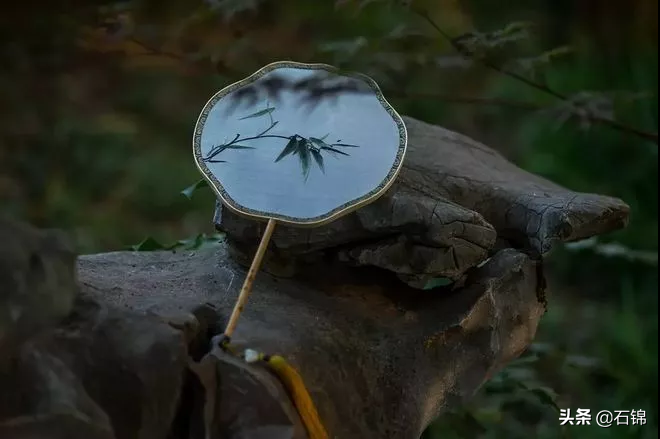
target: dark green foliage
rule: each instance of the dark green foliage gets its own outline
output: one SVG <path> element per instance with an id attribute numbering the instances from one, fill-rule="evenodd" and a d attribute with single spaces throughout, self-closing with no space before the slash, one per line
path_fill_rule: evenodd
<path id="1" fill-rule="evenodd" d="M 632 208 L 630 227 L 609 236 L 555 251 L 545 264 L 550 274 L 549 307 L 533 347 L 521 359 L 493 378 L 467 406 L 443 417 L 427 431 L 427 437 L 448 439 L 657 438 L 657 360 L 658 356 L 657 285 L 657 125 L 657 18 L 657 1 L 600 2 L 597 9 L 582 2 L 534 0 L 505 3 L 481 0 L 451 1 L 338 0 L 334 2 L 286 0 L 276 2 L 215 0 L 196 4 L 137 0 L 107 5 L 99 15 L 91 5 L 75 2 L 64 7 L 42 5 L 38 19 L 31 5 L 18 3 L 0 16 L 0 48 L 7 68 L 0 72 L 0 207 L 37 224 L 73 229 L 84 251 L 114 250 L 149 235 L 134 250 L 193 248 L 220 240 L 209 233 L 214 199 L 212 191 L 195 191 L 206 183 L 197 183 L 180 194 L 180 188 L 200 178 L 189 149 L 192 128 L 207 96 L 272 61 L 284 59 L 326 63 L 372 75 L 399 112 L 467 134 L 501 150 L 519 165 L 572 189 L 621 196 Z M 561 408 L 603 410 L 646 409 L 648 421 L 643 427 L 559 427 L 555 404 Z M 324 138 L 285 137 L 280 154 L 323 169 L 350 152 L 348 145 L 328 144 Z M 104 41 L 133 41 L 130 66 L 120 49 L 80 49 L 81 26 L 98 27 L 103 24 L 107 30 Z M 269 122 L 260 136 L 271 134 L 276 123 L 269 105 L 265 107 Z M 134 10 L 136 27 L 116 16 Z M 235 145 L 259 147 L 243 140 Z"/>
<path id="2" fill-rule="evenodd" d="M 186 198 L 191 199 L 195 191 L 199 189 L 204 187 L 208 187 L 208 181 L 203 179 L 201 179 L 192 185 L 188 187 L 181 191 L 181 194 L 185 196 Z"/>
<path id="3" fill-rule="evenodd" d="M 146 238 L 138 244 L 130 246 L 127 248 L 134 251 L 148 251 L 169 250 L 173 251 L 178 250 L 196 250 L 219 244 L 224 240 L 224 234 L 215 234 L 207 235 L 202 233 L 191 238 L 177 241 L 166 245 L 161 243 L 152 237 L 148 237 Z"/>
<path id="4" fill-rule="evenodd" d="M 427 282 L 427 283 L 424 287 L 426 290 L 447 286 L 452 284 L 454 282 L 450 279 L 446 278 L 435 278 Z"/>

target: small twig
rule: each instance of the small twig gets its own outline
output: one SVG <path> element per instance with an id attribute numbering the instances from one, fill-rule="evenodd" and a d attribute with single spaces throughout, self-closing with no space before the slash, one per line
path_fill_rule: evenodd
<path id="1" fill-rule="evenodd" d="M 570 98 L 563 94 L 542 83 L 538 83 L 525 76 L 513 71 L 504 68 L 486 59 L 476 58 L 467 52 L 424 11 L 412 7 L 412 11 L 423 19 L 439 33 L 455 50 L 463 55 L 479 62 L 485 67 L 523 83 L 528 86 L 565 102 L 570 102 Z M 482 98 L 442 96 L 437 96 L 430 94 L 419 95 L 415 94 L 387 93 L 390 96 L 398 95 L 404 98 L 418 98 L 437 99 L 449 102 L 471 104 L 497 105 L 522 109 L 539 110 L 545 107 L 531 103 Z M 658 134 L 646 131 L 591 113 L 585 116 L 589 121 L 607 126 L 619 131 L 635 135 L 641 138 L 658 144 Z M 193 62 L 180 54 L 161 50 L 135 38 L 129 38 L 130 41 L 146 50 L 149 54 L 163 56 L 186 62 Z M 241 77 L 241 72 L 232 72 L 232 76 Z M 261 134 L 267 133 L 274 126 L 271 126 Z M 583 114 L 578 117 L 585 118 Z"/>
<path id="2" fill-rule="evenodd" d="M 239 139 L 238 136 L 232 141 L 226 144 L 219 145 L 212 148 L 205 160 L 210 160 L 229 147 L 233 145 L 238 141 L 247 141 L 259 139 L 270 138 L 275 138 L 289 140 L 291 136 L 273 135 L 259 135 L 255 136 L 249 137 Z"/>
<path id="3" fill-rule="evenodd" d="M 504 68 L 486 59 L 475 57 L 461 46 L 431 18 L 427 12 L 414 8 L 410 8 L 414 13 L 422 18 L 430 25 L 458 52 L 462 55 L 481 63 L 485 67 L 523 83 L 532 88 L 545 93 L 565 102 L 570 102 L 570 98 L 544 84 L 536 82 L 525 76 L 513 71 Z M 586 117 L 592 122 L 596 122 L 610 127 L 619 131 L 629 133 L 658 144 L 658 137 L 657 133 L 650 133 L 615 121 L 611 119 L 605 118 L 591 113 Z"/>
<path id="4" fill-rule="evenodd" d="M 239 139 L 240 135 L 241 134 L 236 134 L 236 135 L 232 141 L 228 143 L 224 144 L 217 145 L 210 150 L 208 158 L 210 158 L 209 159 L 214 157 L 219 153 L 225 150 L 228 146 L 232 145 Z"/>
<path id="5" fill-rule="evenodd" d="M 290 139 L 290 136 L 275 135 L 255 135 L 257 136 L 253 136 L 239 139 L 241 141 L 247 141 L 266 138 L 274 138 L 283 139 L 287 140 Z M 236 141 L 233 141 L 228 144 L 224 145 L 226 146 L 230 146 L 236 144 Z"/>
<path id="6" fill-rule="evenodd" d="M 263 131 L 257 135 L 259 136 L 257 137 L 262 137 L 267 133 L 273 128 L 277 125 L 278 122 L 273 122 L 272 119 L 272 115 L 271 117 L 271 125 Z"/>
<path id="7" fill-rule="evenodd" d="M 232 69 L 224 63 L 218 62 L 214 64 L 211 62 L 206 63 L 193 60 L 181 54 L 174 52 L 166 51 L 148 44 L 134 37 L 131 37 L 126 40 L 140 47 L 148 53 L 141 55 L 160 56 L 169 58 L 175 61 L 179 61 L 189 65 L 200 64 L 211 64 L 215 69 L 217 73 L 234 78 L 239 78 L 244 75 L 242 73 L 236 70 Z"/>
<path id="8" fill-rule="evenodd" d="M 156 55 L 160 56 L 167 57 L 177 60 L 183 60 L 184 58 L 182 55 L 172 52 L 163 51 L 163 50 L 152 46 L 134 37 L 130 37 L 126 39 L 132 43 L 140 47 L 152 55 Z"/>
<path id="9" fill-rule="evenodd" d="M 280 121 L 274 121 L 272 114 L 272 111 L 267 113 L 268 116 L 270 121 L 270 126 L 256 136 L 262 137 L 263 136 L 276 126 L 279 122 Z M 268 109 L 269 104 L 267 100 L 266 102 L 266 106 Z"/>
<path id="10" fill-rule="evenodd" d="M 268 246 L 271 237 L 276 225 L 276 221 L 271 218 L 267 224 L 247 275 L 231 314 L 225 330 L 224 335 L 229 338 L 232 336 L 239 317 L 242 312 L 251 291 L 255 279 Z"/>
<path id="11" fill-rule="evenodd" d="M 431 99 L 460 104 L 491 105 L 514 108 L 525 110 L 542 110 L 544 107 L 540 105 L 526 102 L 520 102 L 501 99 L 470 97 L 465 97 L 413 92 L 415 93 L 403 92 L 396 90 L 385 90 L 384 94 L 389 97 L 405 99 Z M 136 39 L 132 38 L 131 41 L 145 49 L 149 54 L 163 56 L 186 62 L 191 61 L 175 53 L 162 51 Z M 271 120 L 271 125 L 258 136 L 262 136 L 271 130 L 277 123 L 272 120 L 272 115 L 269 113 Z M 210 154 L 214 153 L 217 149 L 225 145 L 218 145 L 211 150 Z M 449 40 L 451 38 L 438 28 L 438 30 Z M 237 73 L 236 78 L 242 75 Z M 244 141 L 249 139 L 240 139 Z"/>
<path id="12" fill-rule="evenodd" d="M 594 115 L 589 115 L 588 118 L 592 121 L 601 123 L 619 131 L 631 133 L 636 135 L 640 137 L 658 144 L 658 134 L 644 131 L 636 128 L 625 125 L 614 120 L 603 118 L 598 117 Z"/>
<path id="13" fill-rule="evenodd" d="M 546 108 L 542 105 L 529 102 L 515 101 L 503 99 L 462 96 L 444 95 L 431 93 L 409 92 L 402 92 L 395 90 L 385 90 L 384 93 L 388 98 L 411 99 L 426 99 L 437 100 L 457 104 L 480 105 L 488 105 L 513 108 L 514 109 L 537 111 Z"/>

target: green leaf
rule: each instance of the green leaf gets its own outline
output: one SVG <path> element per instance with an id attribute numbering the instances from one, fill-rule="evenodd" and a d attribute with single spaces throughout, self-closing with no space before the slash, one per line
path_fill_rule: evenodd
<path id="1" fill-rule="evenodd" d="M 171 247 L 176 248 L 181 247 L 186 250 L 196 250 L 209 247 L 216 245 L 224 240 L 225 235 L 221 233 L 217 233 L 209 235 L 204 233 L 200 233 L 194 237 L 182 240 L 176 241 L 178 242 Z"/>
<path id="2" fill-rule="evenodd" d="M 328 147 L 330 145 L 328 145 L 321 139 L 313 137 L 310 137 L 309 140 L 313 145 L 320 149 L 321 148 L 325 147 L 324 146 Z"/>
<path id="3" fill-rule="evenodd" d="M 368 45 L 368 41 L 364 36 L 359 36 L 353 39 L 336 41 L 319 44 L 318 50 L 322 52 L 333 52 L 339 54 L 341 54 L 343 59 L 348 59 L 356 54 Z"/>
<path id="4" fill-rule="evenodd" d="M 323 141 L 328 137 L 330 133 L 328 133 L 323 136 L 318 139 L 322 141 Z M 310 140 L 312 139 L 314 138 L 310 138 Z"/>
<path id="5" fill-rule="evenodd" d="M 179 240 L 172 244 L 164 245 L 151 237 L 146 237 L 141 243 L 129 247 L 130 250 L 137 251 L 175 250 L 179 248 L 182 248 L 186 250 L 195 250 L 215 246 L 224 240 L 225 236 L 223 233 L 216 233 L 209 235 L 201 233 L 189 239 Z"/>
<path id="6" fill-rule="evenodd" d="M 298 147 L 296 151 L 299 157 L 302 169 L 303 175 L 306 180 L 309 175 L 310 167 L 310 150 L 307 145 L 307 143 L 303 140 L 298 142 Z"/>
<path id="7" fill-rule="evenodd" d="M 166 247 L 152 237 L 148 237 L 138 244 L 129 247 L 130 250 L 137 251 L 154 251 L 168 249 Z"/>
<path id="8" fill-rule="evenodd" d="M 569 46 L 561 46 L 552 49 L 543 53 L 540 57 L 545 59 L 545 60 L 549 61 L 553 58 L 570 54 L 574 52 L 573 48 Z"/>
<path id="9" fill-rule="evenodd" d="M 657 251 L 634 250 L 627 247 L 619 243 L 614 242 L 608 243 L 600 243 L 596 237 L 592 237 L 587 239 L 565 244 L 565 248 L 570 251 L 574 251 L 589 250 L 600 256 L 615 258 L 622 258 L 627 259 L 632 262 L 640 262 L 655 266 L 658 264 L 658 255 Z"/>
<path id="10" fill-rule="evenodd" d="M 571 53 L 574 50 L 569 46 L 561 46 L 545 52 L 538 56 L 529 58 L 525 58 L 515 61 L 516 64 L 525 71 L 530 74 L 536 74 L 542 68 L 547 66 L 557 58 Z"/>
<path id="11" fill-rule="evenodd" d="M 235 144 L 233 145 L 226 146 L 226 149 L 255 149 L 254 147 L 242 145 Z"/>
<path id="12" fill-rule="evenodd" d="M 230 20 L 240 13 L 248 10 L 255 11 L 257 10 L 259 5 L 263 0 L 207 0 L 207 3 L 212 11 L 219 10 L 227 21 Z"/>
<path id="13" fill-rule="evenodd" d="M 338 143 L 330 145 L 326 143 L 321 139 L 313 137 L 310 137 L 309 141 L 320 150 L 324 150 L 343 155 L 350 155 L 333 147 L 335 146 L 348 147 L 359 147 L 356 145 Z M 317 154 L 314 154 L 315 159 Z M 321 154 L 318 156 L 322 158 Z M 327 135 L 322 138 L 328 137 Z"/>
<path id="14" fill-rule="evenodd" d="M 281 160 L 285 157 L 297 151 L 298 145 L 300 142 L 298 138 L 299 137 L 295 135 L 291 137 L 290 136 L 289 141 L 281 152 L 275 160 L 275 162 L 279 162 Z"/>
<path id="15" fill-rule="evenodd" d="M 538 355 L 528 355 L 520 357 L 519 357 L 513 360 L 509 363 L 510 368 L 514 366 L 525 366 L 538 363 L 539 359 Z"/>
<path id="16" fill-rule="evenodd" d="M 201 179 L 194 184 L 188 187 L 181 191 L 181 194 L 185 196 L 186 198 L 191 199 L 195 191 L 201 188 L 208 187 L 208 181 L 204 179 Z M 220 161 L 213 161 L 213 163 L 218 162 Z"/>
<path id="17" fill-rule="evenodd" d="M 434 288 L 441 287 L 449 285 L 450 285 L 454 282 L 452 280 L 447 278 L 442 277 L 440 278 L 434 278 L 428 281 L 424 287 L 422 288 L 425 290 L 429 290 Z"/>
<path id="18" fill-rule="evenodd" d="M 350 155 L 346 153 L 330 146 L 323 146 L 319 149 L 329 151 L 333 153 L 341 154 L 342 155 L 348 156 Z"/>
<path id="19" fill-rule="evenodd" d="M 324 160 L 321 153 L 319 151 L 315 150 L 312 149 L 311 152 L 312 156 L 315 160 L 319 167 L 322 172 L 325 173 Z"/>
<path id="20" fill-rule="evenodd" d="M 513 22 L 508 24 L 502 29 L 494 32 L 495 35 L 510 35 L 514 33 L 526 30 L 531 27 L 535 24 L 531 22 L 526 22 Z"/>
<path id="21" fill-rule="evenodd" d="M 243 117 L 238 119 L 240 120 L 244 120 L 246 119 L 258 117 L 272 113 L 275 109 L 274 107 L 269 107 L 267 108 L 259 111 Z"/>
<path id="22" fill-rule="evenodd" d="M 557 395 L 552 389 L 545 387 L 529 388 L 528 391 L 536 396 L 542 404 L 551 407 L 558 412 L 560 411 L 559 407 L 556 401 Z"/>

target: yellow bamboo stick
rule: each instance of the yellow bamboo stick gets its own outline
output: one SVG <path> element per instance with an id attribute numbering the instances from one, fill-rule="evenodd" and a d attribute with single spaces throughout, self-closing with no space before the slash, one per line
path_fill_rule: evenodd
<path id="1" fill-rule="evenodd" d="M 224 334 L 227 338 L 231 337 L 235 329 L 239 317 L 246 303 L 252 288 L 255 279 L 260 267 L 271 237 L 277 222 L 273 219 L 269 219 L 254 257 L 240 292 L 238 298 L 226 327 Z"/>

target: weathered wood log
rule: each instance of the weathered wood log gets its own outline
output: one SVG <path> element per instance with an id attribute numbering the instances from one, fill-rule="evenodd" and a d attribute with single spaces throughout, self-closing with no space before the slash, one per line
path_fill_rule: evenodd
<path id="1" fill-rule="evenodd" d="M 404 117 L 409 136 L 407 155 L 396 184 L 379 200 L 346 217 L 322 227 L 306 230 L 278 226 L 272 240 L 273 244 L 266 268 L 275 273 L 293 273 L 296 257 L 325 250 L 361 265 L 372 265 L 399 273 L 403 279 L 422 284 L 431 277 L 445 277 L 456 279 L 486 258 L 499 237 L 501 247 L 511 247 L 541 255 L 547 253 L 555 242 L 576 240 L 608 232 L 625 226 L 629 212 L 628 206 L 621 200 L 606 196 L 574 192 L 518 168 L 494 150 L 467 137 L 408 117 Z M 244 262 L 254 252 L 261 225 L 238 216 L 218 205 L 215 220 L 217 229 L 228 232 L 232 245 Z"/>
<path id="2" fill-rule="evenodd" d="M 462 136 L 407 118 L 411 149 L 398 182 L 381 200 L 321 229 L 278 228 L 268 262 L 269 273 L 262 272 L 232 340 L 239 351 L 248 348 L 284 355 L 303 377 L 331 438 L 416 438 L 437 415 L 469 398 L 485 380 L 524 350 L 534 335 L 545 305 L 540 257 L 557 241 L 583 238 L 624 226 L 628 213 L 627 205 L 613 198 L 572 192 L 520 170 L 493 151 Z M 21 438 L 183 439 L 204 437 L 205 420 L 210 422 L 212 438 L 305 438 L 305 432 L 291 399 L 276 376 L 259 364 L 249 365 L 213 346 L 211 339 L 222 332 L 245 274 L 243 263 L 257 242 L 259 226 L 224 212 L 217 222 L 228 234 L 228 241 L 213 248 L 192 252 L 123 252 L 81 256 L 76 265 L 69 246 L 61 239 L 16 222 L 1 221 L 0 276 L 0 437 Z M 408 286 L 437 275 L 460 280 L 446 287 L 424 290 Z"/>
<path id="3" fill-rule="evenodd" d="M 234 338 L 236 346 L 284 355 L 303 376 L 332 437 L 349 438 L 416 438 L 441 410 L 470 396 L 485 379 L 525 349 L 533 336 L 544 306 L 539 299 L 536 263 L 522 253 L 509 249 L 500 252 L 469 276 L 463 289 L 423 291 L 410 288 L 380 270 L 351 268 L 327 263 L 306 267 L 304 278 L 280 279 L 264 273 L 260 275 Z M 117 253 L 81 257 L 81 281 L 88 292 L 98 300 L 130 307 L 136 311 L 171 317 L 175 310 L 194 313 L 193 307 L 208 302 L 214 304 L 213 318 L 202 325 L 221 328 L 230 311 L 246 271 L 227 258 L 226 248 L 213 251 L 176 254 Z M 220 395 L 220 407 L 233 401 Z"/>

